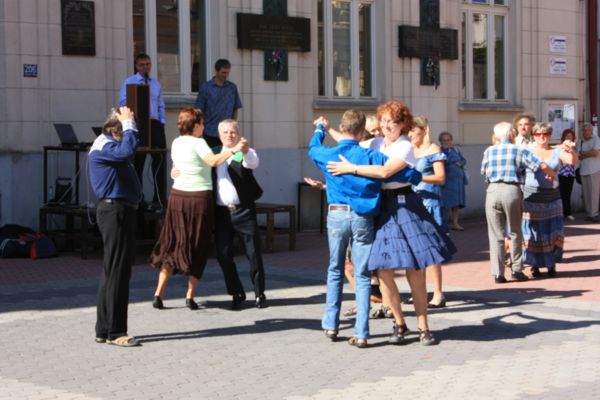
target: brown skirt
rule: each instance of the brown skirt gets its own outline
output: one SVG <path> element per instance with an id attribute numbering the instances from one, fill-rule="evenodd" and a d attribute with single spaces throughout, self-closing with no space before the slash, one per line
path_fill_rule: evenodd
<path id="1" fill-rule="evenodd" d="M 159 238 L 152 251 L 148 261 L 154 268 L 169 267 L 174 267 L 173 273 L 179 273 L 188 274 L 200 279 L 205 267 L 211 242 L 210 237 L 213 229 L 214 201 L 212 191 L 201 191 L 189 192 L 172 189 L 169 198 L 164 221 Z"/>

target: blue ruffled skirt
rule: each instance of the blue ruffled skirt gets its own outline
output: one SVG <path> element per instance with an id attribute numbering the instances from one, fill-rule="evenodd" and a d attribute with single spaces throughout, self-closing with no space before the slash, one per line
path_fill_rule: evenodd
<path id="1" fill-rule="evenodd" d="M 369 270 L 388 269 L 423 269 L 428 266 L 448 262 L 456 251 L 456 247 L 425 208 L 419 195 L 413 193 L 404 195 L 396 196 L 383 195 L 381 212 L 375 221 L 376 233 L 369 259 Z"/>
<path id="2" fill-rule="evenodd" d="M 561 198 L 548 202 L 538 202 L 525 200 L 523 203 L 523 212 L 522 227 L 524 243 L 523 258 L 523 263 L 535 267 L 542 267 L 555 268 L 555 264 L 562 261 L 564 240 L 564 221 L 562 203 Z"/>

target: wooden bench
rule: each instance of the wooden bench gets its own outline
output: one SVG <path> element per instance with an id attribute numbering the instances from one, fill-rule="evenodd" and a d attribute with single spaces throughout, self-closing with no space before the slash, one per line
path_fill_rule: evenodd
<path id="1" fill-rule="evenodd" d="M 94 234 L 95 229 L 91 229 L 96 225 L 96 208 L 91 208 L 76 206 L 71 206 L 53 205 L 49 204 L 41 207 L 39 212 L 40 224 L 40 231 L 52 238 L 63 236 L 71 249 L 76 242 L 80 247 L 80 254 L 82 259 L 87 259 L 88 246 L 101 243 L 101 238 Z M 153 237 L 139 237 L 143 230 L 138 229 L 135 245 L 153 245 L 158 237 L 164 216 L 164 213 L 148 212 L 143 212 L 142 215 L 143 222 L 137 221 L 145 225 L 149 222 L 154 224 Z M 49 215 L 61 215 L 65 217 L 65 230 L 49 229 L 47 221 Z M 80 219 L 80 228 L 75 228 L 75 219 Z"/>
<path id="2" fill-rule="evenodd" d="M 256 211 L 257 215 L 264 214 L 266 215 L 266 226 L 261 227 L 266 230 L 265 246 L 264 251 L 267 252 L 272 252 L 274 248 L 274 238 L 276 234 L 283 234 L 288 235 L 289 243 L 289 250 L 292 251 L 295 249 L 296 233 L 296 207 L 293 205 L 266 203 L 256 203 Z M 287 213 L 289 218 L 289 227 L 275 227 L 275 213 Z"/>
<path id="3" fill-rule="evenodd" d="M 95 223 L 96 208 L 94 208 L 53 205 L 48 204 L 41 207 L 39 211 L 39 215 L 40 221 L 39 230 L 50 237 L 55 237 L 59 236 L 64 237 L 67 243 L 71 245 L 78 241 L 80 247 L 80 254 L 82 259 L 87 259 L 88 242 L 90 245 L 95 238 L 90 229 Z M 52 214 L 55 215 L 61 215 L 65 217 L 65 230 L 49 230 L 47 222 L 47 216 Z M 74 223 L 75 218 L 80 220 L 80 226 L 79 230 L 75 230 Z M 94 220 L 94 223 L 90 224 L 90 218 Z"/>

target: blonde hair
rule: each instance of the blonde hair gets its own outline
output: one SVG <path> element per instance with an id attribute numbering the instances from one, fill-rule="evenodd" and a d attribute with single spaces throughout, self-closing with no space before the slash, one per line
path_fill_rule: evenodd
<path id="1" fill-rule="evenodd" d="M 375 114 L 371 114 L 366 117 L 366 124 L 365 129 L 370 132 L 372 130 L 379 128 L 379 121 L 376 115 Z"/>
<path id="2" fill-rule="evenodd" d="M 424 132 L 423 139 L 423 145 L 427 146 L 428 148 L 431 144 L 430 129 L 429 130 L 428 120 L 425 116 L 420 115 L 414 116 L 413 121 L 413 127 L 419 128 L 420 129 Z"/>

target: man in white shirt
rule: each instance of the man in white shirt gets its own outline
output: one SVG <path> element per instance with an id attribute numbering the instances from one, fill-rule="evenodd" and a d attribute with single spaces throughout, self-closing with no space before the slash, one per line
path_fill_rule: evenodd
<path id="1" fill-rule="evenodd" d="M 582 183 L 582 188 L 585 210 L 587 215 L 585 220 L 591 222 L 596 223 L 600 222 L 600 214 L 599 216 L 600 204 L 600 137 L 593 135 L 593 126 L 586 122 L 583 126 L 583 134 L 580 140 L 577 148 L 579 152 L 580 168 L 580 172 Z"/>
<path id="2" fill-rule="evenodd" d="M 266 298 L 264 294 L 265 280 L 259 233 L 256 216 L 255 202 L 262 194 L 262 190 L 253 176 L 253 170 L 259 166 L 259 159 L 254 149 L 248 148 L 247 152 L 239 152 L 234 154 L 224 163 L 214 169 L 214 186 L 216 201 L 215 226 L 215 241 L 218 261 L 223 271 L 228 293 L 233 296 L 232 309 L 237 310 L 241 309 L 246 296 L 243 286 L 239 278 L 236 266 L 233 257 L 233 243 L 236 232 L 240 237 L 244 247 L 245 253 L 250 263 L 250 276 L 254 286 L 255 300 L 255 306 L 259 308 L 266 308 Z M 222 152 L 231 150 L 241 139 L 237 122 L 232 119 L 225 119 L 218 124 L 219 137 L 223 145 Z"/>
<path id="3" fill-rule="evenodd" d="M 532 132 L 532 128 L 536 121 L 535 116 L 531 113 L 520 113 L 514 118 L 513 123 L 513 128 L 517 131 L 517 135 L 515 139 L 515 144 L 521 146 L 527 146 L 533 143 Z"/>

